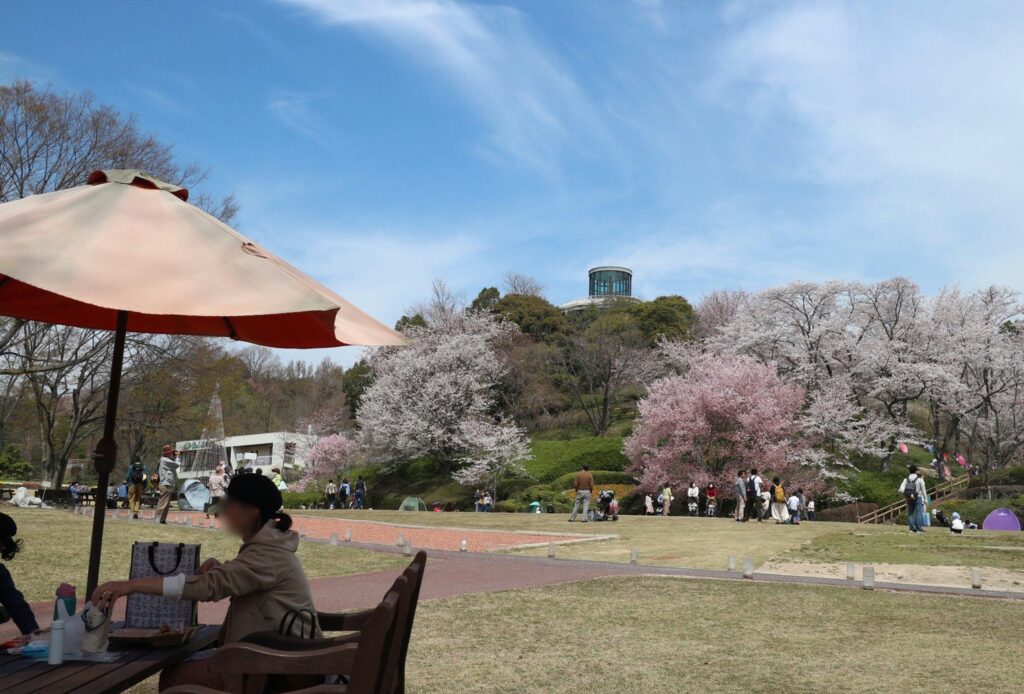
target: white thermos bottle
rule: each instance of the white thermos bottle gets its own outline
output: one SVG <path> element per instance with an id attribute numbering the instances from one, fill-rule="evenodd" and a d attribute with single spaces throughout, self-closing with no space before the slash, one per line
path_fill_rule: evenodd
<path id="1" fill-rule="evenodd" d="M 61 620 L 54 620 L 51 625 L 50 631 L 48 653 L 48 663 L 52 665 L 57 665 L 62 664 L 63 660 L 64 632 L 64 622 Z"/>

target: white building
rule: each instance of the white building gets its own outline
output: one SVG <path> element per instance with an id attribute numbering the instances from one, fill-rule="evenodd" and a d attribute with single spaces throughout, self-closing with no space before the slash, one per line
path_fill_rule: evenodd
<path id="1" fill-rule="evenodd" d="M 177 442 L 181 465 L 179 477 L 183 479 L 202 477 L 208 477 L 217 458 L 223 458 L 234 470 L 245 466 L 254 470 L 258 468 L 268 475 L 272 468 L 279 468 L 286 477 L 288 472 L 297 473 L 305 466 L 305 457 L 311 443 L 311 436 L 289 432 L 269 432 L 265 433 L 225 437 L 222 441 L 194 440 Z M 211 442 L 219 448 L 215 454 L 210 450 Z"/>

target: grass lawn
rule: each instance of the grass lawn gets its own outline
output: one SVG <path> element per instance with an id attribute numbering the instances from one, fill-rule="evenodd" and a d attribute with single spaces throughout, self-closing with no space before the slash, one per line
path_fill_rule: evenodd
<path id="1" fill-rule="evenodd" d="M 925 596 L 831 588 L 659 578 L 615 578 L 545 588 L 467 596 L 422 604 L 410 653 L 410 692 L 697 692 L 784 691 L 788 693 L 836 691 L 965 692 L 1020 692 L 1020 625 L 1024 619 L 1024 603 Z"/>
<path id="2" fill-rule="evenodd" d="M 937 566 L 992 567 L 1024 571 L 1024 533 L 970 531 L 964 536 L 954 536 L 938 527 L 922 535 L 911 535 L 904 526 L 819 522 L 805 522 L 798 526 L 778 525 L 770 522 L 738 524 L 728 519 L 624 516 L 617 522 L 566 523 L 566 514 L 407 513 L 386 511 L 330 512 L 296 511 L 301 514 L 342 513 L 349 518 L 418 525 L 591 534 L 615 534 L 617 539 L 558 547 L 558 557 L 627 562 L 633 547 L 638 549 L 640 562 L 651 565 L 725 569 L 729 556 L 752 557 L 758 566 L 768 561 L 839 562 L 912 564 Z M 535 555 L 546 554 L 546 548 L 519 551 Z"/>
<path id="3" fill-rule="evenodd" d="M 852 528 L 847 524 L 844 528 L 817 536 L 809 543 L 789 551 L 778 559 L 821 562 L 851 561 L 858 562 L 976 567 L 993 567 L 1018 570 L 1024 570 L 1024 533 L 971 531 L 962 536 L 954 536 L 944 529 L 935 528 L 922 535 L 913 535 L 902 528 L 857 526 Z"/>
<path id="4" fill-rule="evenodd" d="M 4 512 L 16 519 L 19 531 L 18 537 L 24 540 L 24 550 L 13 560 L 6 563 L 20 589 L 29 601 L 50 600 L 57 585 L 64 580 L 79 586 L 80 600 L 85 589 L 92 519 L 59 510 L 5 508 Z M 132 542 L 137 541 L 154 541 L 198 543 L 202 545 L 201 556 L 228 559 L 238 554 L 239 542 L 222 531 L 156 524 L 152 522 L 106 519 L 100 581 L 127 578 Z M 308 577 L 352 574 L 386 569 L 407 563 L 400 557 L 351 548 L 301 543 L 299 553 Z"/>

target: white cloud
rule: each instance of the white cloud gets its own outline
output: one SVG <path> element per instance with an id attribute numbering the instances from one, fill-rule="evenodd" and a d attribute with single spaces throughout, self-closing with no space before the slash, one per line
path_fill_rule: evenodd
<path id="1" fill-rule="evenodd" d="M 776 178 L 791 181 L 808 200 L 780 202 L 811 247 L 824 252 L 833 243 L 850 250 L 849 263 L 876 261 L 880 268 L 903 256 L 907 273 L 929 284 L 1007 282 L 1023 287 L 1016 261 L 1024 251 L 1019 225 L 1024 217 L 1024 202 L 1019 193 L 1024 181 L 1024 93 L 1016 87 L 1024 80 L 1024 6 L 1019 3 L 878 3 L 805 2 L 768 5 L 732 6 L 726 19 L 727 32 L 708 91 L 714 102 L 744 118 L 759 142 L 774 141 Z"/>
<path id="2" fill-rule="evenodd" d="M 557 161 L 562 148 L 583 146 L 581 141 L 601 130 L 593 117 L 594 109 L 565 67 L 535 39 L 523 14 L 506 6 L 463 4 L 448 0 L 281 0 L 305 10 L 324 23 L 376 35 L 430 67 L 452 84 L 487 122 L 492 135 L 480 148 L 481 154 L 494 161 L 512 161 L 551 176 L 557 176 Z"/>
<path id="3" fill-rule="evenodd" d="M 267 107 L 272 114 L 285 125 L 296 132 L 319 144 L 325 144 L 333 138 L 332 130 L 327 123 L 314 108 L 313 104 L 324 95 L 290 91 L 278 91 L 271 95 Z"/>

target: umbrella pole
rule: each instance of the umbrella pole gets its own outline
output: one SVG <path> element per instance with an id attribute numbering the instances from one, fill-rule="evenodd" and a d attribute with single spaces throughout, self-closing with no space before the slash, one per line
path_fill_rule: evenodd
<path id="1" fill-rule="evenodd" d="M 126 337 L 128 315 L 126 311 L 118 311 L 111 368 L 106 407 L 103 435 L 97 444 L 93 456 L 95 468 L 98 474 L 97 488 L 94 497 L 94 511 L 87 579 L 86 601 L 90 598 L 98 583 L 99 570 L 103 539 L 103 532 L 106 514 L 107 489 L 110 475 L 116 464 L 117 454 L 117 444 L 114 436 Z"/>

